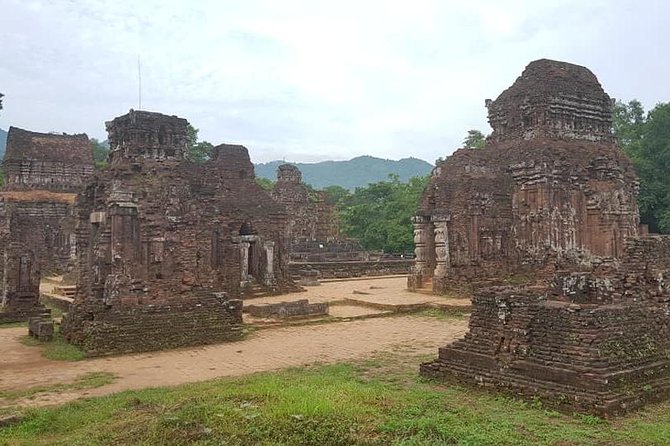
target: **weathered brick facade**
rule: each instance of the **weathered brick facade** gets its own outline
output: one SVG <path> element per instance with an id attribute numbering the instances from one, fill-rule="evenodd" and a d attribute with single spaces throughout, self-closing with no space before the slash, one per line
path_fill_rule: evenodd
<path id="1" fill-rule="evenodd" d="M 0 194 L 0 220 L 3 228 L 0 235 L 2 247 L 0 275 L 2 279 L 2 310 L 0 314 L 0 321 L 25 320 L 29 317 L 38 315 L 45 310 L 38 302 L 40 273 L 65 272 L 72 264 L 74 256 L 74 220 L 72 212 L 75 194 L 90 177 L 93 171 L 93 159 L 90 141 L 86 135 L 62 135 L 37 133 L 11 127 L 8 135 L 7 148 L 3 164 L 7 183 Z"/>
<path id="2" fill-rule="evenodd" d="M 138 351 L 235 339 L 241 335 L 241 303 L 236 299 L 242 296 L 246 287 L 254 285 L 278 292 L 292 286 L 288 270 L 288 232 L 286 210 L 256 183 L 254 170 L 246 148 L 236 145 L 215 146 L 210 160 L 200 166 L 188 160 L 185 119 L 150 112 L 132 111 L 107 123 L 111 151 L 109 166 L 98 175 L 77 198 L 76 208 L 77 216 L 78 287 L 73 308 L 64 323 L 63 331 L 69 341 L 81 345 L 91 354 Z"/>
<path id="3" fill-rule="evenodd" d="M 436 377 L 453 377 L 466 382 L 496 387 L 529 396 L 539 396 L 557 405 L 606 415 L 624 412 L 647 402 L 670 397 L 670 291 L 665 281 L 670 273 L 670 236 L 638 236 L 636 199 L 637 181 L 629 160 L 617 147 L 611 133 L 611 102 L 589 70 L 571 64 L 544 60 L 531 63 L 516 83 L 495 101 L 487 103 L 493 132 L 484 150 L 460 150 L 437 167 L 416 221 L 417 267 L 409 285 L 419 287 L 424 277 L 432 277 L 436 292 L 454 283 L 524 273 L 536 284 L 522 287 L 504 286 L 481 288 L 475 292 L 469 331 L 464 338 L 440 349 L 438 359 L 421 365 L 421 374 Z"/>
<path id="4" fill-rule="evenodd" d="M 493 130 L 483 150 L 461 149 L 436 166 L 421 202 L 415 221 L 416 267 L 409 280 L 409 288 L 419 288 L 432 282 L 434 291 L 440 293 L 453 283 L 518 274 L 551 275 L 556 266 L 587 266 L 603 257 L 620 258 L 626 238 L 637 235 L 639 222 L 636 200 L 638 184 L 632 163 L 617 146 L 611 134 L 612 101 L 589 70 L 581 66 L 547 60 L 540 60 L 531 63 L 513 85 L 493 101 L 486 101 Z"/>
<path id="5" fill-rule="evenodd" d="M 92 150 L 89 138 L 84 134 L 73 135 L 61 134 L 49 134 L 33 132 L 14 127 L 10 127 L 8 134 L 6 151 L 3 163 L 7 190 L 46 190 L 54 192 L 66 192 L 77 193 L 87 181 L 92 174 L 94 169 Z"/>
<path id="6" fill-rule="evenodd" d="M 325 191 L 310 191 L 308 187 L 302 183 L 302 174 L 296 166 L 289 164 L 283 164 L 277 168 L 277 181 L 272 191 L 272 197 L 278 202 L 285 206 L 289 215 L 289 226 L 292 248 L 310 242 L 325 243 L 335 241 L 338 236 L 338 224 L 334 206 L 326 203 Z"/>

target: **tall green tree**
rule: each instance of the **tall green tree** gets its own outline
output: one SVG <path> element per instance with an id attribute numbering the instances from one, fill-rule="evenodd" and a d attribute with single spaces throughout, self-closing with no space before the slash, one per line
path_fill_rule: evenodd
<path id="1" fill-rule="evenodd" d="M 640 180 L 640 190 L 638 198 L 641 222 L 647 224 L 652 232 L 670 233 L 670 165 L 670 103 L 660 103 L 645 115 L 642 105 L 636 99 L 626 103 L 619 102 L 615 105 L 614 114 L 614 131 L 622 148 L 632 159 L 636 167 Z"/>
<path id="2" fill-rule="evenodd" d="M 345 200 L 349 198 L 351 194 L 347 189 L 341 186 L 337 185 L 332 185 L 324 188 L 323 190 L 326 194 L 326 203 L 332 205 L 337 205 L 341 203 Z"/>
<path id="3" fill-rule="evenodd" d="M 108 145 L 103 142 L 101 142 L 95 138 L 91 138 L 90 141 L 92 149 L 94 161 L 97 168 L 101 168 L 107 165 L 107 161 L 109 153 L 109 149 Z"/>
<path id="4" fill-rule="evenodd" d="M 473 129 L 474 130 L 469 130 L 467 135 L 463 142 L 463 147 L 469 149 L 481 149 L 485 147 L 486 136 L 479 130 Z"/>
<path id="5" fill-rule="evenodd" d="M 619 144 L 626 150 L 630 148 L 631 144 L 638 143 L 642 136 L 642 131 L 645 121 L 645 113 L 642 105 L 638 100 L 634 99 L 629 102 L 625 103 L 618 101 L 615 105 L 613 112 L 613 125 L 615 134 L 619 140 Z"/>
<path id="6" fill-rule="evenodd" d="M 202 163 L 209 160 L 214 145 L 206 141 L 199 141 L 198 134 L 199 130 L 189 124 L 187 128 L 187 137 L 189 157 L 196 163 Z"/>
<path id="7" fill-rule="evenodd" d="M 370 184 L 366 187 L 356 189 L 354 193 L 340 203 L 340 214 L 341 228 L 345 234 L 359 240 L 366 249 L 375 250 L 382 250 L 388 253 L 404 253 L 413 251 L 413 230 L 411 218 L 415 213 L 421 195 L 428 181 L 428 177 L 414 177 L 406 183 L 400 182 L 397 175 L 390 175 L 389 180 Z"/>
<path id="8" fill-rule="evenodd" d="M 3 96 L 4 98 L 4 94 L 0 93 L 0 110 L 4 109 L 3 108 L 2 101 Z"/>

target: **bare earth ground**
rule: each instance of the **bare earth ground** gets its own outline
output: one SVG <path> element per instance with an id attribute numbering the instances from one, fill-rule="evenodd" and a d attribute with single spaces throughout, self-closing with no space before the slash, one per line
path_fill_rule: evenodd
<path id="1" fill-rule="evenodd" d="M 425 304 L 432 304 L 436 306 L 469 307 L 471 303 L 468 298 L 447 298 L 435 295 L 409 292 L 406 288 L 407 276 L 395 276 L 370 279 L 325 282 L 318 286 L 306 287 L 306 292 L 260 298 L 248 302 L 255 304 L 264 302 L 269 303 L 300 299 L 307 299 L 311 302 L 329 302 L 345 300 L 355 300 L 362 304 L 414 305 Z"/>
<path id="2" fill-rule="evenodd" d="M 402 351 L 412 355 L 436 352 L 438 347 L 462 336 L 467 330 L 467 320 L 444 319 L 417 315 L 397 315 L 399 316 L 258 330 L 243 341 L 207 346 L 69 362 L 54 361 L 43 358 L 39 348 L 25 346 L 18 340 L 27 333 L 25 327 L 0 329 L 0 390 L 21 390 L 33 387 L 72 382 L 90 372 L 110 372 L 118 377 L 113 383 L 93 389 L 41 394 L 29 400 L 18 401 L 20 405 L 42 405 L 57 404 L 85 396 L 103 395 L 124 390 L 150 387 L 169 386 L 227 376 L 233 376 L 317 363 L 329 363 L 359 359 L 384 351 Z M 291 300 L 307 297 L 311 301 L 330 301 L 352 296 L 354 289 L 372 293 L 355 297 L 373 297 L 375 301 L 395 301 L 408 294 L 410 299 L 442 299 L 438 297 L 415 295 L 403 290 L 404 280 L 383 278 L 365 281 L 334 282 L 311 288 L 308 292 L 253 300 L 253 302 Z"/>

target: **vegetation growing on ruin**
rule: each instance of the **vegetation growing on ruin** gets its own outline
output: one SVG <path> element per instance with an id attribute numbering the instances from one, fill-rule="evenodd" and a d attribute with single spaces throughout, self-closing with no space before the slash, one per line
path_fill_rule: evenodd
<path id="1" fill-rule="evenodd" d="M 197 163 L 202 163 L 206 161 L 210 158 L 212 150 L 214 146 L 209 142 L 199 140 L 199 129 L 196 128 L 189 124 L 187 128 L 188 152 L 191 160 Z"/>
<path id="2" fill-rule="evenodd" d="M 467 135 L 463 142 L 463 148 L 472 149 L 481 149 L 485 147 L 486 137 L 481 131 L 473 129 L 468 131 Z"/>
<path id="3" fill-rule="evenodd" d="M 525 402 L 479 390 L 425 380 L 417 376 L 416 367 L 421 358 L 400 353 L 386 354 L 363 362 L 299 368 L 232 379 L 228 378 L 177 387 L 125 392 L 105 397 L 77 401 L 58 408 L 29 409 L 19 424 L 0 430 L 0 443 L 17 445 L 64 444 L 163 444 L 240 445 L 263 444 L 338 445 L 362 444 L 375 445 L 432 445 L 437 444 L 502 445 L 606 444 L 611 445 L 668 444 L 670 437 L 669 403 L 653 405 L 643 411 L 611 421 L 584 414 L 563 414 L 545 407 L 540 400 Z"/>

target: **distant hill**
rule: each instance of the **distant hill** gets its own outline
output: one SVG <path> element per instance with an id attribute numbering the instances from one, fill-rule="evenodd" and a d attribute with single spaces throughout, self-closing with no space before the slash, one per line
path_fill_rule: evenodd
<path id="1" fill-rule="evenodd" d="M 5 148 L 6 150 L 7 131 L 0 129 L 0 160 L 4 158 Z"/>
<path id="2" fill-rule="evenodd" d="M 397 174 L 401 181 L 405 182 L 415 176 L 424 176 L 430 173 L 433 166 L 426 161 L 415 158 L 405 158 L 398 161 L 378 158 L 370 156 L 360 156 L 347 161 L 325 161 L 317 163 L 289 163 L 296 166 L 301 170 L 304 182 L 318 189 L 333 185 L 338 185 L 348 189 L 354 189 L 358 187 L 366 186 L 370 183 L 387 180 L 389 174 Z M 267 163 L 262 163 L 255 165 L 256 176 L 276 181 L 276 167 L 287 162 L 281 161 L 272 161 Z"/>

